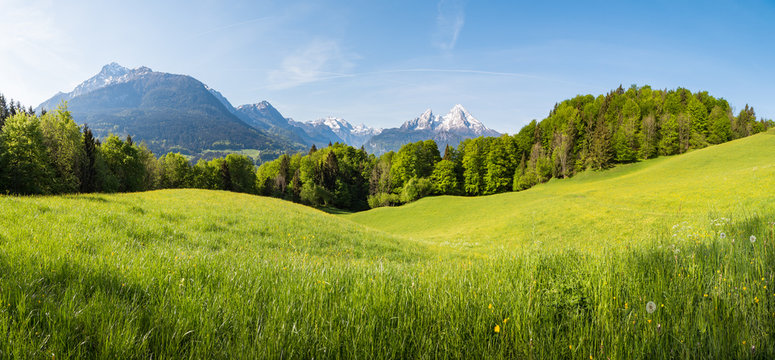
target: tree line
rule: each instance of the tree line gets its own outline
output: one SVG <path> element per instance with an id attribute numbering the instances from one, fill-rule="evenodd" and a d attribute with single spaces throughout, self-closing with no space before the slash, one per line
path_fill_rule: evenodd
<path id="1" fill-rule="evenodd" d="M 144 144 L 135 143 L 129 135 L 124 140 L 112 134 L 101 142 L 95 138 L 88 126 L 78 127 L 64 103 L 54 111 L 36 115 L 32 109 L 25 109 L 18 104 L 10 106 L 0 100 L 0 193 L 21 195 L 105 192 L 126 192 L 186 187 L 256 193 L 256 180 L 255 165 L 249 157 L 234 154 L 208 161 L 201 160 L 192 166 L 186 157 L 176 153 L 172 153 L 156 158 Z"/>
<path id="2" fill-rule="evenodd" d="M 337 144 L 319 150 L 313 147 L 308 154 L 284 155 L 274 161 L 262 165 L 258 170 L 258 191 L 264 195 L 274 196 L 317 206 L 331 206 L 353 210 L 402 204 L 430 195 L 458 195 L 475 196 L 523 190 L 553 178 L 566 178 L 588 169 L 605 169 L 616 165 L 667 155 L 674 155 L 762 132 L 775 125 L 772 120 L 757 120 L 754 109 L 747 105 L 735 115 L 727 100 L 713 97 L 704 91 L 695 93 L 683 88 L 672 90 L 654 90 L 649 86 L 625 88 L 620 87 L 604 96 L 580 95 L 557 104 L 545 119 L 531 122 L 513 136 L 483 137 L 465 140 L 456 148 L 447 145 L 442 155 L 434 141 L 428 140 L 405 145 L 396 152 L 389 152 L 378 157 L 345 145 Z"/>
<path id="3" fill-rule="evenodd" d="M 64 104 L 55 111 L 38 115 L 12 101 L 10 107 L 0 95 L 0 192 L 15 194 L 45 194 L 140 191 L 164 188 L 197 188 L 235 191 L 277 197 L 314 206 L 327 206 L 357 211 L 376 207 L 402 204 L 430 195 L 458 195 L 475 196 L 523 190 L 553 178 L 565 178 L 588 169 L 600 169 L 663 155 L 674 155 L 758 133 L 775 125 L 772 120 L 757 120 L 754 109 L 747 105 L 735 115 L 727 101 L 701 92 L 693 93 L 686 89 L 662 90 L 633 86 L 626 90 L 620 87 L 604 96 L 581 95 L 557 104 L 545 119 L 531 122 L 514 135 L 468 139 L 455 148 L 447 145 L 442 154 L 433 139 L 412 143 L 378 157 L 339 142 L 320 149 L 314 146 L 306 153 L 286 154 L 257 168 L 249 157 L 234 154 L 208 161 L 202 160 L 193 165 L 182 155 L 173 152 L 157 158 L 144 145 L 112 135 L 99 142 L 87 126 L 78 127 Z"/>

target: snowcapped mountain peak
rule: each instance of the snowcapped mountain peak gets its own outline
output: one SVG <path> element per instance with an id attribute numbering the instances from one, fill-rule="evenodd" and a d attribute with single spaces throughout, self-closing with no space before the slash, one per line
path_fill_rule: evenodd
<path id="1" fill-rule="evenodd" d="M 328 127 L 336 133 L 338 133 L 344 130 L 352 130 L 353 126 L 348 122 L 344 119 L 331 116 L 319 119 L 309 122 L 314 125 L 324 125 Z"/>
<path id="2" fill-rule="evenodd" d="M 460 104 L 455 104 L 445 116 L 434 115 L 431 109 L 428 109 L 418 117 L 405 122 L 400 128 L 404 130 L 431 130 L 435 132 L 444 132 L 467 133 L 490 136 L 498 133 L 487 128 L 477 119 L 466 110 L 464 106 Z"/>
<path id="3" fill-rule="evenodd" d="M 257 103 L 241 105 L 236 108 L 237 110 L 250 111 L 259 111 L 274 110 L 274 108 L 268 101 L 264 100 L 261 101 Z"/>
<path id="4" fill-rule="evenodd" d="M 358 125 L 357 125 L 352 129 L 351 133 L 362 136 L 371 136 L 376 135 L 382 132 L 383 128 L 373 128 L 369 127 L 362 123 Z"/>
<path id="5" fill-rule="evenodd" d="M 273 108 L 273 107 L 268 101 L 264 100 L 263 100 L 258 103 L 250 105 L 247 106 L 252 106 L 259 110 L 263 110 L 271 108 Z"/>
<path id="6" fill-rule="evenodd" d="M 110 64 L 104 65 L 98 75 L 109 76 L 120 76 L 125 74 L 129 72 L 129 69 L 115 62 L 111 62 Z"/>
<path id="7" fill-rule="evenodd" d="M 77 86 L 71 93 L 67 94 L 68 98 L 73 98 L 77 96 L 85 94 L 101 88 L 116 84 L 127 82 L 137 78 L 140 76 L 153 72 L 150 68 L 143 66 L 134 69 L 130 69 L 122 66 L 115 62 L 103 66 L 100 72 L 94 76 Z"/>
<path id="8" fill-rule="evenodd" d="M 488 129 L 477 119 L 473 116 L 461 105 L 457 104 L 445 115 L 440 119 L 441 121 L 437 128 L 438 130 L 445 131 L 453 131 L 470 130 L 478 134 L 483 134 L 490 129 Z"/>
<path id="9" fill-rule="evenodd" d="M 429 108 L 417 118 L 407 121 L 403 125 L 402 123 L 401 129 L 414 130 L 430 130 L 434 129 L 438 120 L 438 116 L 434 116 L 433 111 Z"/>

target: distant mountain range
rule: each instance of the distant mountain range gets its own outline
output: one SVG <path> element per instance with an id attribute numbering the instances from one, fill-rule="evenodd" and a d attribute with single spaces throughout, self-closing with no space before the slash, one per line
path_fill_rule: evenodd
<path id="1" fill-rule="evenodd" d="M 207 153 L 216 155 L 247 150 L 258 150 L 258 161 L 269 160 L 284 152 L 302 151 L 314 144 L 319 147 L 338 142 L 357 147 L 363 146 L 367 151 L 377 154 L 397 150 L 406 143 L 432 139 L 442 148 L 448 144 L 456 147 L 463 139 L 481 136 L 498 136 L 497 132 L 486 127 L 461 105 L 456 105 L 444 116 L 435 116 L 430 109 L 414 119 L 407 121 L 399 128 L 377 129 L 360 124 L 355 126 L 342 118 L 328 117 L 301 123 L 284 116 L 267 101 L 235 107 L 218 91 L 189 76 L 156 72 L 146 67 L 128 69 L 115 62 L 104 66 L 98 74 L 87 80 L 68 93 L 58 93 L 38 106 L 37 111 L 54 109 L 63 101 L 68 101 L 68 107 L 78 123 L 89 125 L 97 136 L 103 137 L 111 133 L 123 136 L 131 134 L 136 141 L 144 141 L 155 154 L 160 155 L 169 152 L 178 152 L 194 157 L 200 157 Z"/>
<path id="2" fill-rule="evenodd" d="M 441 151 L 447 144 L 456 147 L 462 140 L 482 136 L 499 136 L 499 133 L 486 127 L 479 120 L 474 117 L 461 105 L 457 103 L 444 117 L 433 114 L 432 110 L 428 109 L 418 117 L 405 122 L 399 128 L 387 129 L 369 139 L 364 146 L 366 150 L 372 153 L 379 154 L 391 151 L 397 151 L 404 144 L 424 140 L 433 139 Z"/>
<path id="3" fill-rule="evenodd" d="M 265 151 L 268 156 L 266 161 L 282 153 L 303 150 L 305 146 L 248 125 L 220 100 L 201 82 L 189 76 L 155 72 L 145 66 L 132 70 L 113 63 L 103 67 L 99 73 L 78 86 L 71 92 L 58 94 L 38 106 L 38 111 L 55 109 L 61 101 L 68 101 L 68 107 L 77 123 L 88 124 L 97 136 L 104 137 L 111 133 L 122 136 L 131 135 L 135 141 L 146 143 L 150 150 L 159 155 L 169 152 L 179 152 L 197 158 L 207 151 L 230 152 L 251 149 Z"/>

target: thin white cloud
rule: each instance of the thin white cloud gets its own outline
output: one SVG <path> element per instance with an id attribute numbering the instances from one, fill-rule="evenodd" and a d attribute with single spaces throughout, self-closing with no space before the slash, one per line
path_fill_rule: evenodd
<path id="1" fill-rule="evenodd" d="M 268 75 L 269 88 L 284 89 L 295 87 L 303 84 L 350 76 L 347 72 L 354 66 L 353 60 L 357 59 L 356 55 L 345 53 L 337 41 L 329 40 L 320 40 L 309 44 L 283 59 L 279 69 L 271 70 Z"/>
<path id="2" fill-rule="evenodd" d="M 28 1 L 4 0 L 0 8 L 0 33 L 4 38 L 3 53 L 0 57 L 0 83 L 5 87 L 1 90 L 6 96 L 21 100 L 26 105 L 36 106 L 45 95 L 40 92 L 52 82 L 61 82 L 61 76 L 55 75 L 70 72 L 73 68 L 71 57 L 72 53 L 68 46 L 68 39 L 62 35 L 52 14 L 52 0 Z"/>
<path id="3" fill-rule="evenodd" d="M 436 29 L 434 35 L 434 45 L 444 51 L 450 51 L 454 49 L 460 33 L 465 23 L 465 17 L 464 6 L 462 0 L 440 0 L 437 4 Z"/>

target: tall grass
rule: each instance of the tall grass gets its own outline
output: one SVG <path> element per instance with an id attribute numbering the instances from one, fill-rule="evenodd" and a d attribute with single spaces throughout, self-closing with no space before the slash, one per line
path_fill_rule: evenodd
<path id="1" fill-rule="evenodd" d="M 82 359 L 427 358 L 606 359 L 649 358 L 775 358 L 775 147 L 772 131 L 677 157 L 662 158 L 545 184 L 524 192 L 477 198 L 442 197 L 422 200 L 400 208 L 337 216 L 280 200 L 207 190 L 172 190 L 130 194 L 19 198 L 0 195 L 0 359 Z M 646 311 L 652 301 L 656 311 Z"/>
<path id="2" fill-rule="evenodd" d="M 282 201 L 218 192 L 186 190 L 119 195 L 1 199 L 3 215 L 0 242 L 0 358 L 472 358 L 730 358 L 775 356 L 775 277 L 775 214 L 728 214 L 726 219 L 714 215 L 701 223 L 680 223 L 652 230 L 652 241 L 600 253 L 571 250 L 536 252 L 512 249 L 469 257 L 465 251 L 441 251 Z M 655 313 L 647 313 L 646 302 L 658 304 Z"/>

